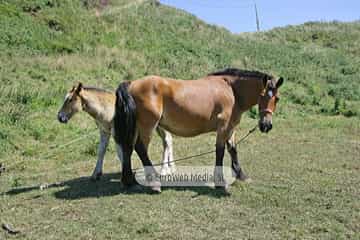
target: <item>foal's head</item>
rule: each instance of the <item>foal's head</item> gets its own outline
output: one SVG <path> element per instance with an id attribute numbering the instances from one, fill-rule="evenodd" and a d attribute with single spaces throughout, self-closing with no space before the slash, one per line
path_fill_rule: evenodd
<path id="1" fill-rule="evenodd" d="M 261 131 L 266 133 L 270 131 L 272 128 L 272 116 L 276 109 L 276 105 L 279 100 L 279 93 L 278 89 L 280 88 L 283 83 L 284 79 L 282 77 L 277 80 L 274 78 L 269 79 L 267 78 L 264 79 L 264 88 L 259 98 L 258 104 L 259 108 L 260 119 L 259 122 L 259 127 Z"/>
<path id="2" fill-rule="evenodd" d="M 67 123 L 75 113 L 81 110 L 82 110 L 81 100 L 80 93 L 81 92 L 83 88 L 82 83 L 79 83 L 78 85 L 71 88 L 66 95 L 62 106 L 58 113 L 58 120 L 62 123 Z"/>

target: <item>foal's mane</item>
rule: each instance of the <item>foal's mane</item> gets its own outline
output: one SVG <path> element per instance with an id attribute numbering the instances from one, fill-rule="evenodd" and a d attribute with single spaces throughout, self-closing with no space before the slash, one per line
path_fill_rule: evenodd
<path id="1" fill-rule="evenodd" d="M 83 89 L 87 91 L 94 91 L 106 93 L 112 93 L 111 91 L 104 89 L 96 87 L 88 86 L 84 86 Z"/>
<path id="2" fill-rule="evenodd" d="M 237 77 L 248 77 L 259 78 L 265 81 L 272 79 L 273 77 L 270 75 L 262 72 L 256 71 L 243 70 L 235 68 L 227 68 L 227 69 L 209 74 L 208 76 L 218 76 L 227 75 Z"/>

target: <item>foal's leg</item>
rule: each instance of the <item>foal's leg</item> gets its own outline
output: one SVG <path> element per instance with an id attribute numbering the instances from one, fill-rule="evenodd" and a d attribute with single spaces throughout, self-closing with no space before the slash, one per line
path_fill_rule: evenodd
<path id="1" fill-rule="evenodd" d="M 92 180 L 99 180 L 102 175 L 103 164 L 103 160 L 106 152 L 107 147 L 109 142 L 110 134 L 100 130 L 100 141 L 98 147 L 98 151 L 97 156 L 98 154 L 97 162 L 95 168 L 91 177 Z"/>
<path id="2" fill-rule="evenodd" d="M 162 165 L 160 173 L 162 175 L 166 175 L 174 173 L 176 171 L 175 168 L 175 164 L 173 161 L 173 155 L 172 138 L 171 134 L 163 129 L 159 127 L 157 127 L 157 133 L 158 133 L 162 140 L 163 146 L 163 154 Z"/>
<path id="3" fill-rule="evenodd" d="M 231 158 L 231 166 L 233 171 L 234 171 L 236 178 L 242 181 L 249 181 L 249 179 L 243 171 L 241 167 L 238 159 L 237 150 L 235 139 L 235 133 L 233 133 L 231 137 L 227 142 L 226 144 L 228 153 L 230 154 Z"/>
<path id="4" fill-rule="evenodd" d="M 176 168 L 174 160 L 173 147 L 173 141 L 171 133 L 165 131 L 166 135 L 165 140 L 167 145 L 168 153 L 168 164 L 170 168 L 170 174 L 174 173 L 176 172 Z"/>

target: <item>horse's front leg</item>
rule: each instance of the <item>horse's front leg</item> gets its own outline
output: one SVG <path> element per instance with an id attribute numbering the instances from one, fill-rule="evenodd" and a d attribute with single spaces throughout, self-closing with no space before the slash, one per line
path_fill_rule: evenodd
<path id="1" fill-rule="evenodd" d="M 226 145 L 217 143 L 216 146 L 216 161 L 214 173 L 214 179 L 215 187 L 218 188 L 226 188 L 226 185 L 223 173 L 223 160 L 225 148 L 225 146 Z"/>
<path id="2" fill-rule="evenodd" d="M 225 151 L 225 147 L 226 143 L 231 137 L 233 130 L 233 129 L 229 127 L 229 125 L 228 121 L 224 121 L 223 119 L 227 119 L 223 116 L 227 115 L 221 115 L 224 117 L 224 118 L 219 120 L 221 120 L 218 125 L 216 141 L 216 161 L 214 173 L 214 179 L 215 187 L 219 188 L 223 189 L 228 195 L 228 188 L 229 186 L 224 177 L 223 168 L 223 160 Z"/>
<path id="3" fill-rule="evenodd" d="M 227 192 L 228 186 L 225 180 L 223 170 L 223 160 L 224 156 L 226 139 L 224 131 L 220 129 L 218 129 L 216 143 L 216 160 L 214 172 L 214 178 L 215 188 L 219 189 L 223 189 L 226 193 Z"/>
<path id="4" fill-rule="evenodd" d="M 107 147 L 109 142 L 110 134 L 100 130 L 100 141 L 98 146 L 97 161 L 95 168 L 91 177 L 91 179 L 95 181 L 100 179 L 100 178 L 102 175 L 103 166 L 103 162 Z"/>
<path id="5" fill-rule="evenodd" d="M 251 180 L 251 179 L 247 177 L 245 173 L 243 171 L 240 165 L 238 157 L 237 148 L 235 140 L 235 133 L 233 133 L 231 137 L 227 142 L 226 144 L 228 153 L 230 154 L 231 160 L 231 165 L 232 169 L 235 174 L 236 179 L 243 181 L 250 182 Z"/>

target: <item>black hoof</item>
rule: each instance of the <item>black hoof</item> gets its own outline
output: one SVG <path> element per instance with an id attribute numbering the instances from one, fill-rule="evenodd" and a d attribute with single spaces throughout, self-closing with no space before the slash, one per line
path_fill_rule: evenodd
<path id="1" fill-rule="evenodd" d="M 136 180 L 134 175 L 130 175 L 126 176 L 127 175 L 123 176 L 122 176 L 121 180 L 123 185 L 126 187 L 130 187 L 131 186 L 136 185 L 139 183 Z"/>
<path id="2" fill-rule="evenodd" d="M 101 177 L 103 174 L 101 171 L 100 173 L 98 173 L 94 176 L 93 174 L 91 177 L 91 181 L 96 182 L 94 181 L 99 181 Z"/>

